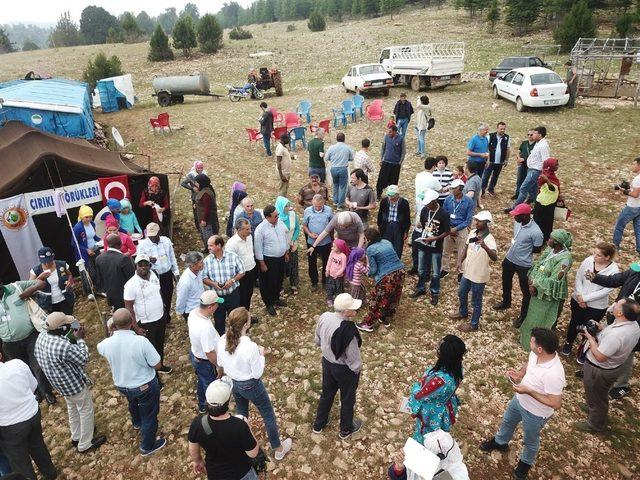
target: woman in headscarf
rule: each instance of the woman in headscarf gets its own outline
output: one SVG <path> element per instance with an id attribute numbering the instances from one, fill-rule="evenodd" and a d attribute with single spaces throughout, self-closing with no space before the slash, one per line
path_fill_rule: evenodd
<path id="1" fill-rule="evenodd" d="M 93 220 L 93 209 L 87 205 L 80 206 L 78 214 L 78 222 L 74 225 L 73 230 L 75 240 L 72 245 L 72 249 L 76 261 L 83 259 L 86 270 L 86 274 L 81 274 L 82 285 L 85 294 L 91 300 L 93 300 L 91 287 L 87 279 L 87 275 L 96 288 L 96 273 L 95 260 L 97 252 L 96 242 L 100 242 L 100 237 L 96 234 L 95 223 Z"/>
<path id="2" fill-rule="evenodd" d="M 240 203 L 247 195 L 246 189 L 246 185 L 236 180 L 233 184 L 231 191 L 231 196 L 229 208 L 230 208 L 229 213 L 227 224 L 226 233 L 229 239 L 233 234 L 233 229 L 235 213 L 238 208 L 242 209 Z"/>
<path id="3" fill-rule="evenodd" d="M 289 241 L 289 260 L 285 267 L 285 274 L 289 281 L 291 290 L 294 295 L 298 294 L 299 277 L 298 240 L 301 229 L 299 220 L 296 214 L 294 205 L 285 197 L 280 196 L 276 198 L 275 207 L 279 215 L 279 221 L 286 229 Z"/>
<path id="4" fill-rule="evenodd" d="M 543 162 L 543 168 L 538 180 L 538 194 L 536 198 L 533 214 L 534 221 L 539 227 L 543 234 L 544 241 L 547 241 L 553 229 L 554 215 L 556 204 L 561 201 L 560 192 L 560 181 L 556 175 L 559 165 L 557 158 L 549 158 Z"/>
<path id="5" fill-rule="evenodd" d="M 103 239 L 104 250 L 108 251 L 107 237 L 111 234 L 118 234 L 121 240 L 121 246 L 120 251 L 127 256 L 131 257 L 135 255 L 137 250 L 135 244 L 134 244 L 130 235 L 122 232 L 119 222 L 113 216 L 109 216 L 105 221 L 106 230 Z"/>
<path id="6" fill-rule="evenodd" d="M 151 221 L 161 226 L 161 233 L 166 233 L 167 227 L 169 223 L 169 201 L 168 194 L 162 190 L 159 178 L 155 176 L 149 178 L 147 187 L 143 192 L 140 199 L 139 206 L 141 208 L 146 207 L 150 209 L 150 215 Z"/>
<path id="7" fill-rule="evenodd" d="M 531 330 L 538 327 L 545 328 L 551 328 L 556 323 L 564 301 L 568 296 L 568 273 L 573 261 L 571 252 L 572 240 L 571 234 L 563 229 L 555 229 L 551 234 L 547 244 L 548 246 L 531 268 L 528 275 L 531 298 L 525 319 L 520 328 L 520 342 L 525 352 L 530 350 Z"/>
<path id="8" fill-rule="evenodd" d="M 206 174 L 202 173 L 195 177 L 194 182 L 194 186 L 196 193 L 195 199 L 196 205 L 196 216 L 203 243 L 206 251 L 208 238 L 213 235 L 219 233 L 219 225 L 217 209 L 216 195 L 209 178 Z"/>
<path id="9" fill-rule="evenodd" d="M 121 207 L 120 217 L 119 221 L 121 228 L 129 234 L 137 233 L 142 234 L 143 232 L 141 226 L 140 226 L 135 212 L 133 212 L 131 203 L 128 199 L 124 199 L 120 201 Z"/>
<path id="10" fill-rule="evenodd" d="M 195 161 L 191 169 L 187 174 L 181 184 L 182 187 L 190 191 L 190 194 L 196 229 L 200 229 L 199 228 L 196 212 L 196 203 L 195 199 L 197 191 L 195 189 L 195 180 L 196 176 L 202 173 L 207 174 L 207 173 L 204 169 L 204 165 L 202 161 Z"/>

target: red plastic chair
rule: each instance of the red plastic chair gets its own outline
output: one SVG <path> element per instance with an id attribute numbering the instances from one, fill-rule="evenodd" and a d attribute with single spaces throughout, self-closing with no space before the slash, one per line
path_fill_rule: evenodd
<path id="1" fill-rule="evenodd" d="M 263 137 L 263 136 L 257 129 L 251 128 L 245 128 L 246 131 L 248 135 L 249 142 L 253 144 L 254 142 L 257 147 L 259 141 L 262 141 Z"/>
<path id="2" fill-rule="evenodd" d="M 288 130 L 286 126 L 281 126 L 283 127 L 275 127 L 273 132 L 272 134 L 275 141 L 276 142 L 278 142 L 283 134 L 288 134 Z"/>
<path id="3" fill-rule="evenodd" d="M 376 121 L 383 120 L 384 116 L 384 113 L 382 109 L 382 106 L 375 103 L 366 106 L 365 113 L 368 119 L 372 121 Z"/>
<path id="4" fill-rule="evenodd" d="M 286 128 L 289 129 L 296 127 L 301 126 L 300 119 L 297 113 L 295 112 L 286 112 L 284 115 L 284 119 Z"/>
<path id="5" fill-rule="evenodd" d="M 169 118 L 169 114 L 165 112 L 159 114 L 157 120 L 159 124 L 163 131 L 167 130 L 167 128 L 170 132 L 172 131 L 170 125 Z"/>
<path id="6" fill-rule="evenodd" d="M 277 110 L 276 108 L 272 107 L 270 107 L 270 111 L 272 112 L 274 122 L 274 126 L 276 126 L 276 124 L 280 125 L 284 123 L 284 119 L 282 113 Z"/>
<path id="7" fill-rule="evenodd" d="M 323 128 L 325 133 L 325 134 L 329 133 L 330 123 L 331 125 L 331 119 L 325 119 L 321 121 L 320 121 L 318 125 L 312 124 L 309 127 L 310 132 L 313 133 L 319 128 Z"/>
<path id="8" fill-rule="evenodd" d="M 152 129 L 154 133 L 159 132 L 162 130 L 162 129 L 159 122 L 157 118 L 150 118 L 150 124 Z"/>
<path id="9" fill-rule="evenodd" d="M 383 100 L 381 99 L 376 99 L 372 101 L 371 105 L 378 105 L 381 109 L 383 105 Z"/>

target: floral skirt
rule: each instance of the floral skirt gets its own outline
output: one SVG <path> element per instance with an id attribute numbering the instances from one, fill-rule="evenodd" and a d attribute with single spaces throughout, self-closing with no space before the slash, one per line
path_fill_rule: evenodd
<path id="1" fill-rule="evenodd" d="M 401 298 L 405 274 L 404 270 L 398 270 L 383 277 L 375 286 L 369 298 L 369 311 L 363 322 L 368 325 L 372 325 L 377 321 L 390 321 L 394 314 Z"/>

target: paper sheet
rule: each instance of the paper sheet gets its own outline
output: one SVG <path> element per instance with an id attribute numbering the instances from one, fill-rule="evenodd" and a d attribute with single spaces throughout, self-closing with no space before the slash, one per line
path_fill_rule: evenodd
<path id="1" fill-rule="evenodd" d="M 417 442 L 412 438 L 408 438 L 403 448 L 405 456 L 404 463 L 407 469 L 411 470 L 425 480 L 432 480 L 434 475 L 439 470 L 440 459 L 434 454 L 428 450 L 422 445 Z"/>

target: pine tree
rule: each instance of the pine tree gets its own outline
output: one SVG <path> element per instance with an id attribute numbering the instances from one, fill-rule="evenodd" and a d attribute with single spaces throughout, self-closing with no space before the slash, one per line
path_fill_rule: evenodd
<path id="1" fill-rule="evenodd" d="M 525 34 L 530 30 L 531 26 L 539 17 L 542 3 L 542 0 L 507 0 L 506 5 L 506 23 L 514 28 L 514 34 L 521 36 Z"/>
<path id="2" fill-rule="evenodd" d="M 80 45 L 81 41 L 80 33 L 77 25 L 71 20 L 69 11 L 62 14 L 59 18 L 56 26 L 49 36 L 49 47 L 54 48 L 72 46 Z"/>
<path id="3" fill-rule="evenodd" d="M 95 59 L 89 61 L 88 64 L 83 73 L 83 81 L 89 84 L 92 90 L 94 89 L 98 80 L 105 78 L 122 75 L 123 73 L 120 59 L 115 55 L 108 59 L 104 53 L 101 52 L 96 55 Z"/>
<path id="4" fill-rule="evenodd" d="M 563 51 L 570 51 L 580 37 L 587 38 L 596 38 L 597 30 L 596 22 L 592 11 L 589 7 L 586 0 L 578 0 L 573 6 L 560 25 L 554 32 L 554 38 L 557 43 L 561 45 Z"/>
<path id="5" fill-rule="evenodd" d="M 393 18 L 393 13 L 399 10 L 404 4 L 404 0 L 380 0 L 380 12 L 383 14 L 389 14 L 392 20 Z"/>
<path id="6" fill-rule="evenodd" d="M 123 31 L 125 41 L 132 43 L 136 41 L 142 35 L 143 31 L 139 26 L 137 21 L 133 14 L 129 12 L 124 12 L 121 22 L 121 26 Z"/>
<path id="7" fill-rule="evenodd" d="M 4 29 L 0 28 L 0 54 L 9 53 L 13 52 L 14 48 L 13 44 Z"/>
<path id="8" fill-rule="evenodd" d="M 500 12 L 497 0 L 492 0 L 490 8 L 487 13 L 486 19 L 488 24 L 488 28 L 490 33 L 495 33 L 495 27 L 497 23 L 500 19 Z"/>
<path id="9" fill-rule="evenodd" d="M 312 12 L 309 18 L 308 23 L 308 27 L 312 32 L 324 31 L 326 28 L 326 22 L 324 16 L 317 10 Z"/>
<path id="10" fill-rule="evenodd" d="M 182 50 L 185 57 L 189 57 L 191 53 L 191 50 L 197 46 L 196 37 L 196 30 L 191 16 L 185 15 L 180 17 L 174 26 L 172 31 L 173 45 L 174 48 Z"/>
<path id="11" fill-rule="evenodd" d="M 372 15 L 379 12 L 380 3 L 379 0 L 359 0 L 360 5 L 359 8 L 361 14 L 366 15 Z"/>
<path id="12" fill-rule="evenodd" d="M 210 14 L 205 14 L 200 20 L 197 27 L 197 38 L 200 46 L 200 50 L 205 53 L 215 53 L 223 46 L 223 31 L 215 16 Z"/>
<path id="13" fill-rule="evenodd" d="M 174 59 L 174 54 L 169 45 L 169 41 L 168 37 L 164 32 L 160 24 L 157 24 L 156 28 L 150 39 L 150 48 L 148 56 L 148 60 L 153 61 L 165 61 Z"/>

